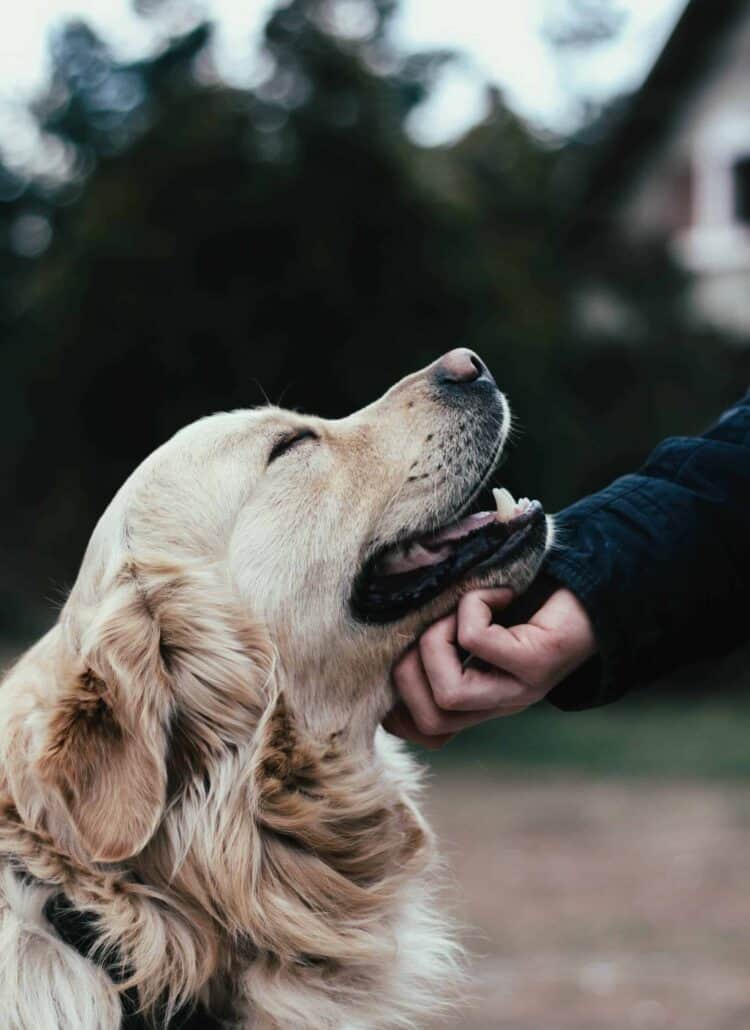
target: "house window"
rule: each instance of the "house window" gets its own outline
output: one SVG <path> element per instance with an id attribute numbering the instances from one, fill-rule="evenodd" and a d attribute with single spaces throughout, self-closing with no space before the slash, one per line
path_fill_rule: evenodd
<path id="1" fill-rule="evenodd" d="M 750 226 L 750 156 L 741 159 L 735 163 L 733 168 L 734 182 L 734 195 L 735 217 L 738 222 Z"/>

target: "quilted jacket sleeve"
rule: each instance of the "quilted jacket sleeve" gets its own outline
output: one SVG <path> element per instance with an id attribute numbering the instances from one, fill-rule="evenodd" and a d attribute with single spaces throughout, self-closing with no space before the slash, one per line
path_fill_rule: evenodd
<path id="1" fill-rule="evenodd" d="M 546 565 L 547 581 L 565 585 L 578 596 L 592 619 L 600 654 L 557 687 L 548 698 L 561 709 L 582 709 L 606 703 L 684 663 L 727 651 L 750 635 L 750 393 L 699 438 L 669 438 L 656 448 L 640 472 L 622 477 L 602 491 L 584 499 L 558 514 L 558 542 Z"/>

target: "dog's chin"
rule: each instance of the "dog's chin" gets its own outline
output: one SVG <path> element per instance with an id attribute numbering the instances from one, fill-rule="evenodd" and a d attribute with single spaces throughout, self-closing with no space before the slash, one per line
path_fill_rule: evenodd
<path id="1" fill-rule="evenodd" d="M 477 513 L 427 536 L 414 536 L 379 551 L 368 560 L 355 582 L 351 602 L 352 613 L 359 621 L 383 626 L 396 623 L 415 633 L 453 608 L 462 595 L 473 589 L 491 587 L 508 587 L 518 594 L 529 586 L 539 569 L 551 539 L 551 524 L 538 501 L 532 501 L 512 518 L 501 521 L 492 513 Z"/>

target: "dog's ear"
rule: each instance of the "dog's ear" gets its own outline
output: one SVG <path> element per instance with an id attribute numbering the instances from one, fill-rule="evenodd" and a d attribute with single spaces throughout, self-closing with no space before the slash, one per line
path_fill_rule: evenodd
<path id="1" fill-rule="evenodd" d="M 55 808 L 69 820 L 75 841 L 94 861 L 109 862 L 121 861 L 139 852 L 151 838 L 164 810 L 166 791 L 166 743 L 167 733 L 165 705 L 156 705 L 151 684 L 140 683 L 135 676 L 127 683 L 127 671 L 120 670 L 121 679 L 108 681 L 87 668 L 65 688 L 50 714 L 44 748 L 38 759 L 38 772 L 45 786 L 51 790 L 56 802 L 50 813 L 54 817 Z M 125 701 L 126 692 L 131 692 L 131 704 Z"/>
<path id="2" fill-rule="evenodd" d="M 61 651 L 55 670 L 55 685 L 42 719 L 35 721 L 32 749 L 36 785 L 45 801 L 18 802 L 29 822 L 44 826 L 62 846 L 95 861 L 116 862 L 137 854 L 148 843 L 163 816 L 169 791 L 170 801 L 191 785 L 205 794 L 210 788 L 214 767 L 226 750 L 247 745 L 266 706 L 273 656 L 267 636 L 234 603 L 216 570 L 153 562 L 126 563 L 98 605 L 81 608 L 73 594 L 63 615 Z M 19 798 L 34 792 L 13 791 Z"/>
<path id="3" fill-rule="evenodd" d="M 116 862 L 138 853 L 149 841 L 163 813 L 166 801 L 166 751 L 173 695 L 158 622 L 131 567 L 125 568 L 95 605 L 83 607 L 73 602 L 63 614 L 59 628 L 61 640 L 54 672 L 54 685 L 33 737 L 33 755 L 36 778 L 44 799 L 43 822 L 55 839 L 67 849 L 99 862 Z"/>

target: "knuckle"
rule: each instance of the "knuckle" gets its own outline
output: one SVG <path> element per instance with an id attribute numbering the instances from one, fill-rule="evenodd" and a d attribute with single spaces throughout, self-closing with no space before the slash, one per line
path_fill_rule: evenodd
<path id="1" fill-rule="evenodd" d="M 505 701 L 515 704 L 524 704 L 528 690 L 527 686 L 519 682 L 515 682 L 504 687 L 502 694 Z"/>
<path id="2" fill-rule="evenodd" d="M 546 692 L 545 688 L 536 684 L 521 684 L 515 698 L 515 703 L 524 707 L 528 707 L 534 704 L 544 696 Z"/>
<path id="3" fill-rule="evenodd" d="M 478 629 L 475 625 L 469 623 L 458 627 L 458 640 L 461 647 L 467 651 L 473 651 L 480 643 L 480 633 Z"/>
<path id="4" fill-rule="evenodd" d="M 443 684 L 434 687 L 433 692 L 435 701 L 439 708 L 448 711 L 452 711 L 460 706 L 462 699 L 461 691 L 450 685 Z"/>
<path id="5" fill-rule="evenodd" d="M 420 649 L 424 652 L 425 650 L 430 651 L 438 647 L 441 639 L 439 627 L 435 624 L 426 630 L 422 635 L 420 641 Z"/>
<path id="6" fill-rule="evenodd" d="M 401 661 L 392 671 L 391 676 L 393 684 L 399 692 L 403 690 L 403 688 L 409 684 L 410 680 L 410 672 L 407 666 Z"/>
<path id="7" fill-rule="evenodd" d="M 422 713 L 415 721 L 420 732 L 427 736 L 439 736 L 446 732 L 445 723 L 438 713 Z"/>
<path id="8" fill-rule="evenodd" d="M 528 705 L 533 705 L 544 699 L 554 685 L 552 681 L 545 680 L 528 687 L 524 699 Z"/>
<path id="9" fill-rule="evenodd" d="M 542 694 L 545 690 L 545 685 L 547 681 L 549 672 L 548 666 L 545 662 L 538 660 L 533 660 L 528 663 L 525 680 L 526 684 L 525 688 L 529 695 L 535 695 Z"/>

